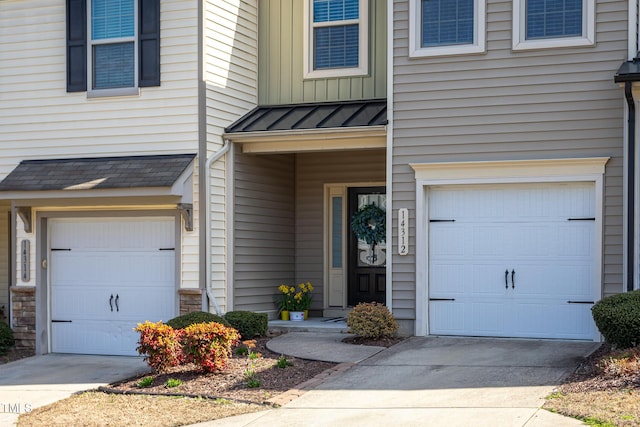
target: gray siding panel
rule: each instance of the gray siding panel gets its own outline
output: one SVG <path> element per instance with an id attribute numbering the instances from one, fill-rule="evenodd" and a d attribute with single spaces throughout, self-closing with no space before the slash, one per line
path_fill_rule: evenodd
<path id="1" fill-rule="evenodd" d="M 621 89 L 613 83 L 613 75 L 627 55 L 627 3 L 619 0 L 597 1 L 596 46 L 575 48 L 515 52 L 511 50 L 512 1 L 487 0 L 487 54 L 432 58 L 408 58 L 408 0 L 393 0 L 394 26 L 393 66 L 394 74 L 394 108 L 393 209 L 409 207 L 411 222 L 411 247 L 409 256 L 393 256 L 393 313 L 402 320 L 415 318 L 415 181 L 413 172 L 408 163 L 606 156 L 611 158 L 607 165 L 605 177 L 604 258 L 603 273 L 604 295 L 620 292 L 622 288 L 623 95 Z M 394 245 L 397 240 L 394 221 Z"/>
<path id="2" fill-rule="evenodd" d="M 250 156 L 237 153 L 235 164 L 235 175 L 234 268 L 234 310 L 268 311 L 275 312 L 274 298 L 279 284 L 292 282 L 294 277 L 294 175 L 294 155 L 260 156 Z"/>

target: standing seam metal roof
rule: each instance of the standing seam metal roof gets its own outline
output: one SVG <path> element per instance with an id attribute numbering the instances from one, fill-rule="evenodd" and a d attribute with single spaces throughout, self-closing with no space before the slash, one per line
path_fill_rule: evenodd
<path id="1" fill-rule="evenodd" d="M 260 106 L 255 108 L 226 129 L 225 132 L 229 134 L 249 132 L 282 131 L 287 130 L 306 130 L 317 129 L 380 126 L 387 124 L 387 99 L 375 99 L 371 100 L 296 104 L 272 106 Z"/>

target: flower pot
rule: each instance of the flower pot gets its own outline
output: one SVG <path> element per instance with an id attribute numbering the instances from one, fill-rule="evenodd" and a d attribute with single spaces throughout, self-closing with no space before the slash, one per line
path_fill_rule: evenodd
<path id="1" fill-rule="evenodd" d="M 302 311 L 292 311 L 288 314 L 290 315 L 290 320 L 293 321 L 304 321 L 304 312 Z"/>
<path id="2" fill-rule="evenodd" d="M 290 318 L 290 312 L 286 310 L 282 310 L 281 313 L 281 320 L 286 321 L 288 321 Z"/>
<path id="3" fill-rule="evenodd" d="M 304 310 L 304 320 L 307 320 L 308 319 L 308 315 L 309 311 L 308 309 L 306 310 Z"/>

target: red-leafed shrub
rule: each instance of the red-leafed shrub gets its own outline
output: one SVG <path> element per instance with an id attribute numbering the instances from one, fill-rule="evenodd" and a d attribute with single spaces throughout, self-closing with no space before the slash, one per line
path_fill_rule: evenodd
<path id="1" fill-rule="evenodd" d="M 183 362 L 184 358 L 181 341 L 183 334 L 183 330 L 177 330 L 160 322 L 154 323 L 147 321 L 138 325 L 134 330 L 140 333 L 137 350 L 139 354 L 145 355 L 145 360 L 151 367 L 160 372 L 166 371 L 170 367 L 177 366 Z"/>
<path id="2" fill-rule="evenodd" d="M 183 329 L 184 335 L 182 338 L 183 350 L 187 362 L 195 363 L 201 367 L 205 372 L 212 372 L 224 369 L 228 360 L 232 354 L 232 346 L 236 344 L 240 337 L 238 331 L 233 328 L 214 322 L 200 323 L 191 325 Z"/>

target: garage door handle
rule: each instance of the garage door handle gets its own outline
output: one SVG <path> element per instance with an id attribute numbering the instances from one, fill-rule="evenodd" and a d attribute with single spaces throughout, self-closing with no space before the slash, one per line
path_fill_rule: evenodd
<path id="1" fill-rule="evenodd" d="M 515 270 L 512 270 L 511 274 L 512 288 L 513 289 L 515 289 L 515 281 L 514 283 Z"/>
<path id="2" fill-rule="evenodd" d="M 119 312 L 119 296 L 117 293 L 115 301 L 116 308 L 116 311 Z"/>
<path id="3" fill-rule="evenodd" d="M 114 298 L 112 294 L 111 295 L 109 299 L 110 309 L 111 312 L 113 312 L 113 298 Z"/>

